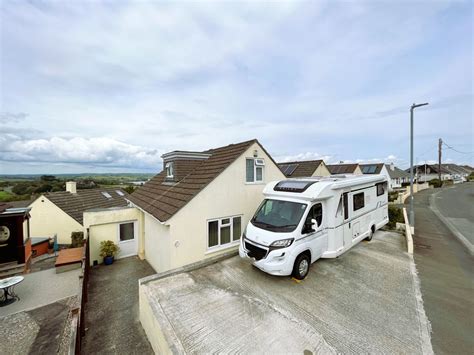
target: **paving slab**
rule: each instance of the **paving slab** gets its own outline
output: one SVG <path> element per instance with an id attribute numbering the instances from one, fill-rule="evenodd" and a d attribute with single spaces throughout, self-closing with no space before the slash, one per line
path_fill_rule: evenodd
<path id="1" fill-rule="evenodd" d="M 432 353 L 428 322 L 425 316 L 413 258 L 405 252 L 404 237 L 399 234 L 378 231 L 375 235 L 373 241 L 361 243 L 337 259 L 321 259 L 312 265 L 308 277 L 300 283 L 288 277 L 269 276 L 237 256 L 196 270 L 142 283 L 142 290 L 146 300 L 155 314 L 155 320 L 168 340 L 175 343 L 169 345 L 180 353 L 236 353 L 281 352 L 302 353 L 308 350 L 315 354 L 340 353 Z"/>

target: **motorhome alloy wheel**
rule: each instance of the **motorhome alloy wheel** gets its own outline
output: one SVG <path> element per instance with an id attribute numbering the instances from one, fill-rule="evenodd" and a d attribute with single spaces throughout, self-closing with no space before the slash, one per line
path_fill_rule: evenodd
<path id="1" fill-rule="evenodd" d="M 308 275 L 310 262 L 308 255 L 304 254 L 300 254 L 302 255 L 299 255 L 294 264 L 293 277 L 300 280 L 305 278 Z"/>

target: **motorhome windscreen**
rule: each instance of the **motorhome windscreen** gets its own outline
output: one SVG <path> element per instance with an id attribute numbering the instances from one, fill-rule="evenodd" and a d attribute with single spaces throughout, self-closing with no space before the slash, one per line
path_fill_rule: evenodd
<path id="1" fill-rule="evenodd" d="M 268 199 L 265 199 L 251 221 L 252 224 L 259 228 L 276 232 L 291 232 L 296 229 L 307 207 L 307 204 L 294 202 Z"/>
<path id="2" fill-rule="evenodd" d="M 284 180 L 286 181 L 281 181 L 275 185 L 274 190 L 275 191 L 279 191 L 292 192 L 299 193 L 303 192 L 310 186 L 316 182 L 317 181 L 289 180 Z"/>

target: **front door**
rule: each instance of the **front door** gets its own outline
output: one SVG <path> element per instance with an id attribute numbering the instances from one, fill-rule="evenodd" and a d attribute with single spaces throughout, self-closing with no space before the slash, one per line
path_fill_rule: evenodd
<path id="1" fill-rule="evenodd" d="M 131 222 L 120 223 L 118 226 L 118 243 L 120 250 L 116 258 L 122 258 L 130 256 L 137 255 L 138 247 L 137 221 L 129 221 Z"/>

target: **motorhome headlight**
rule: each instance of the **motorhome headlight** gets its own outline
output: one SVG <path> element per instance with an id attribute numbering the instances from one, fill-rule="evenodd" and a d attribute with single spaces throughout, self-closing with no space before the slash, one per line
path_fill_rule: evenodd
<path id="1" fill-rule="evenodd" d="M 286 239 L 278 240 L 274 242 L 270 245 L 270 247 L 277 248 L 284 248 L 288 247 L 292 244 L 294 240 L 293 238 L 288 238 L 290 239 Z"/>

